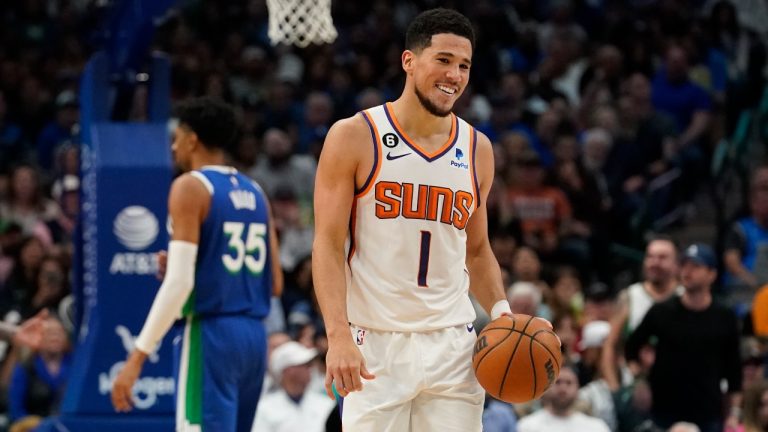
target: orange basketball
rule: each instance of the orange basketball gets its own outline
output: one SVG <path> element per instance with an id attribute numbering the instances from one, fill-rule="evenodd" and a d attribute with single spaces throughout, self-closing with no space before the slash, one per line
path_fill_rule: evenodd
<path id="1" fill-rule="evenodd" d="M 477 379 L 490 395 L 500 400 L 511 403 L 520 403 L 539 398 L 542 394 L 555 380 L 559 374 L 562 360 L 559 342 L 555 334 L 544 321 L 527 315 L 517 314 L 513 317 L 503 316 L 489 323 L 479 334 L 473 353 L 473 366 Z"/>

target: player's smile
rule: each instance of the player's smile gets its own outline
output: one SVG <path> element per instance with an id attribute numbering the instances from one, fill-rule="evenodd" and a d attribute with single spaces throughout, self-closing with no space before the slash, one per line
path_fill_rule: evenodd
<path id="1" fill-rule="evenodd" d="M 456 87 L 444 84 L 439 84 L 439 83 L 434 86 L 439 90 L 447 95 L 451 96 L 455 95 L 458 91 L 458 88 Z"/>

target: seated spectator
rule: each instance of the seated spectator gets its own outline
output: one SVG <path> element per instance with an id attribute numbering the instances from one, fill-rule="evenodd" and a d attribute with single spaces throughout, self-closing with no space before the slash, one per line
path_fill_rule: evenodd
<path id="1" fill-rule="evenodd" d="M 522 418 L 518 423 L 517 432 L 609 432 L 610 430 L 603 420 L 583 414 L 575 410 L 579 389 L 578 379 L 575 371 L 571 365 L 563 365 L 560 371 L 560 375 L 545 394 L 544 408 Z"/>
<path id="2" fill-rule="evenodd" d="M 741 366 L 742 372 L 742 387 L 747 388 L 766 378 L 765 372 L 768 365 L 768 353 L 764 347 L 761 347 L 759 340 L 753 337 L 743 337 L 741 341 L 741 356 L 742 362 Z"/>
<path id="3" fill-rule="evenodd" d="M 76 131 L 75 125 L 79 122 L 79 107 L 77 96 L 73 90 L 65 90 L 58 94 L 55 100 L 55 104 L 56 110 L 54 119 L 47 124 L 40 133 L 37 142 L 37 161 L 41 168 L 47 170 L 51 170 L 54 165 L 54 156 L 58 147 L 69 142 L 75 137 Z"/>
<path id="4" fill-rule="evenodd" d="M 696 425 L 692 423 L 686 422 L 678 422 L 670 427 L 669 432 L 701 432 L 700 428 Z"/>
<path id="5" fill-rule="evenodd" d="M 652 95 L 654 107 L 674 118 L 680 135 L 678 147 L 683 148 L 690 144 L 698 142 L 709 128 L 712 106 L 711 100 L 705 90 L 690 80 L 689 75 L 689 60 L 686 51 L 678 45 L 671 45 L 666 52 L 665 63 L 654 78 L 652 85 Z"/>
<path id="6" fill-rule="evenodd" d="M 743 405 L 743 432 L 763 432 L 768 431 L 768 381 L 763 380 L 747 388 L 744 394 Z"/>
<path id="7" fill-rule="evenodd" d="M 516 416 L 511 406 L 507 403 L 498 400 L 486 395 L 482 419 L 482 427 L 484 432 L 508 432 L 516 430 Z"/>
<path id="8" fill-rule="evenodd" d="M 654 424 L 651 413 L 652 399 L 650 387 L 648 383 L 644 378 L 640 378 L 628 385 L 621 387 L 614 395 L 614 405 L 618 427 L 617 431 L 640 432 L 667 432 Z"/>
<path id="9" fill-rule="evenodd" d="M 264 133 L 262 146 L 264 155 L 259 157 L 256 163 L 247 173 L 258 182 L 270 198 L 274 198 L 279 190 L 289 190 L 299 205 L 301 220 L 305 223 L 311 219 L 306 213 L 311 212 L 312 202 L 314 191 L 314 179 L 316 168 L 316 162 L 312 156 L 294 154 L 294 142 L 290 135 L 283 130 L 275 128 L 271 128 Z"/>
<path id="10" fill-rule="evenodd" d="M 328 94 L 320 92 L 312 92 L 307 96 L 305 101 L 303 122 L 299 126 L 298 134 L 299 136 L 299 141 L 296 149 L 297 153 L 304 153 L 318 154 L 323 142 L 332 122 L 333 116 L 333 101 Z"/>
<path id="11" fill-rule="evenodd" d="M 314 231 L 312 226 L 302 214 L 301 204 L 291 187 L 281 186 L 271 195 L 271 202 L 275 225 L 280 241 L 280 259 L 282 268 L 287 272 L 291 272 L 300 264 L 302 259 L 311 254 Z"/>
<path id="12" fill-rule="evenodd" d="M 261 432 L 319 432 L 324 430 L 326 420 L 336 404 L 326 396 L 307 391 L 311 378 L 311 364 L 318 354 L 316 349 L 305 347 L 297 342 L 291 341 L 278 346 L 272 353 L 270 359 L 270 371 L 275 377 L 279 377 L 280 388 L 274 392 L 267 394 L 259 403 L 255 419 L 254 430 Z"/>
<path id="13" fill-rule="evenodd" d="M 614 313 L 615 305 L 615 295 L 609 286 L 601 282 L 594 282 L 589 285 L 585 291 L 585 304 L 584 309 L 583 322 L 587 322 L 595 320 L 610 321 Z"/>
<path id="14" fill-rule="evenodd" d="M 561 349 L 563 356 L 563 363 L 576 363 L 579 359 L 579 352 L 577 344 L 580 332 L 576 319 L 570 314 L 555 315 L 552 321 L 553 329 L 561 341 Z"/>
<path id="15" fill-rule="evenodd" d="M 579 399 L 589 407 L 589 411 L 592 415 L 601 419 L 613 430 L 617 430 L 616 412 L 612 393 L 607 383 L 603 378 L 603 372 L 599 361 L 604 342 L 610 330 L 610 324 L 605 321 L 593 321 L 586 324 L 582 331 L 582 337 L 579 344 L 581 351 L 581 356 L 578 366 L 579 380 L 582 386 L 579 392 Z"/>
<path id="16" fill-rule="evenodd" d="M 47 320 L 39 350 L 27 360 L 18 364 L 14 369 L 9 389 L 10 413 L 11 418 L 14 422 L 22 420 L 27 416 L 34 415 L 44 417 L 56 413 L 63 394 L 71 362 L 69 338 L 61 321 L 54 315 L 50 315 Z"/>
<path id="17" fill-rule="evenodd" d="M 0 170 L 6 170 L 9 164 L 15 161 L 22 160 L 26 157 L 22 133 L 22 129 L 9 117 L 8 102 L 5 91 L 0 91 Z"/>
<path id="18" fill-rule="evenodd" d="M 552 315 L 547 305 L 541 303 L 542 294 L 538 288 L 533 283 L 520 281 L 512 284 L 507 291 L 507 298 L 513 313 L 518 314 L 522 314 L 541 317 L 548 320 L 552 319 Z"/>
<path id="19" fill-rule="evenodd" d="M 47 244 L 52 244 L 52 236 L 46 224 L 56 220 L 59 216 L 61 210 L 54 201 L 43 196 L 39 173 L 32 165 L 19 165 L 12 172 L 11 176 L 8 200 L 0 203 L 0 220 L 14 222 L 20 225 L 24 234 L 37 236 Z"/>
<path id="20" fill-rule="evenodd" d="M 262 398 L 266 393 L 270 393 L 277 390 L 279 386 L 278 380 L 272 374 L 269 364 L 271 360 L 271 355 L 276 348 L 292 340 L 288 334 L 280 331 L 269 333 L 267 340 L 267 350 L 266 357 L 268 361 L 267 368 L 262 388 Z"/>
<path id="21" fill-rule="evenodd" d="M 738 219 L 732 226 L 727 238 L 723 260 L 727 270 L 725 284 L 732 287 L 739 285 L 746 286 L 753 289 L 760 285 L 768 283 L 768 274 L 761 274 L 759 279 L 755 271 L 768 268 L 768 166 L 758 168 L 752 175 L 749 200 L 750 212 L 748 216 Z"/>
<path id="22" fill-rule="evenodd" d="M 578 345 L 578 347 L 581 353 L 579 361 L 574 365 L 579 377 L 580 386 L 584 386 L 593 381 L 599 367 L 600 352 L 607 337 L 610 330 L 610 322 L 599 320 L 587 322 L 583 327 Z"/>
<path id="23" fill-rule="evenodd" d="M 0 295 L 0 313 L 6 314 L 11 310 L 23 316 L 31 315 L 31 300 L 36 290 L 39 270 L 45 255 L 45 245 L 36 237 L 28 237 L 23 242 L 20 247 L 14 255 L 14 266 Z"/>
<path id="24" fill-rule="evenodd" d="M 536 153 L 528 150 L 519 160 L 520 167 L 516 172 L 516 181 L 508 188 L 508 200 L 513 214 L 520 220 L 524 243 L 541 254 L 551 255 L 558 249 L 560 235 L 567 233 L 571 217 L 571 207 L 565 195 L 560 189 L 544 185 L 545 172 Z"/>
<path id="25" fill-rule="evenodd" d="M 56 308 L 62 299 L 69 294 L 69 289 L 67 281 L 67 271 L 61 259 L 53 255 L 49 255 L 44 257 L 40 264 L 39 270 L 37 276 L 37 282 L 35 291 L 30 301 L 30 306 L 32 313 L 47 308 Z"/>
<path id="26" fill-rule="evenodd" d="M 583 312 L 584 304 L 584 300 L 582 292 L 582 286 L 578 272 L 574 267 L 564 266 L 557 269 L 551 291 L 551 295 L 547 302 L 551 310 L 553 315 L 570 314 L 579 320 Z"/>
<path id="27" fill-rule="evenodd" d="M 525 246 L 518 248 L 514 254 L 512 262 L 511 277 L 513 281 L 521 281 L 530 282 L 536 285 L 541 291 L 542 295 L 546 298 L 549 294 L 550 289 L 546 282 L 542 279 L 542 263 L 536 251 L 529 247 Z"/>
<path id="28" fill-rule="evenodd" d="M 80 181 L 77 175 L 68 174 L 56 180 L 52 188 L 52 196 L 61 209 L 59 216 L 55 221 L 51 221 L 48 226 L 56 243 L 65 245 L 71 243 L 79 213 L 79 203 Z"/>

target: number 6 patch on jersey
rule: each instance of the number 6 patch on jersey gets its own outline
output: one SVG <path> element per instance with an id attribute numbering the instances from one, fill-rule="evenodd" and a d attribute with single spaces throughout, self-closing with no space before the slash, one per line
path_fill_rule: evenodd
<path id="1" fill-rule="evenodd" d="M 356 344 L 359 346 L 363 345 L 364 343 L 365 338 L 366 330 L 362 329 L 358 329 L 356 333 Z"/>

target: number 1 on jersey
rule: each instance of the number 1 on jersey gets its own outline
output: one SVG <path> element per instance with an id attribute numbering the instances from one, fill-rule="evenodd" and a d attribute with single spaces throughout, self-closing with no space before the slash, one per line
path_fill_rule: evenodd
<path id="1" fill-rule="evenodd" d="M 427 276 L 429 264 L 429 258 L 431 243 L 431 231 L 421 231 L 420 252 L 418 279 L 418 285 L 422 287 L 428 287 L 427 282 Z"/>

